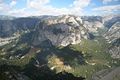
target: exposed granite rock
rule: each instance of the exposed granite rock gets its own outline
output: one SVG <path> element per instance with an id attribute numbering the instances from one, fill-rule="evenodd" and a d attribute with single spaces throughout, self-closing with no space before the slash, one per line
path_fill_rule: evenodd
<path id="1" fill-rule="evenodd" d="M 104 35 L 108 42 L 112 44 L 112 46 L 111 46 L 109 51 L 113 58 L 120 58 L 120 22 L 116 22 L 109 30 L 105 35 Z"/>
<path id="2" fill-rule="evenodd" d="M 79 18 L 81 17 L 69 16 L 61 16 L 55 19 L 48 19 L 42 22 L 40 22 L 38 28 L 37 26 L 37 30 L 38 34 L 37 39 L 35 37 L 35 40 L 38 40 L 33 42 L 36 42 L 33 44 L 39 44 L 37 43 L 45 40 L 49 40 L 51 41 L 53 45 L 62 46 L 66 46 L 70 44 L 77 44 L 81 42 L 81 39 L 86 39 L 90 38 L 88 30 L 84 27 L 81 19 Z"/>
<path id="3" fill-rule="evenodd" d="M 84 21 L 84 26 L 90 31 L 88 32 L 92 32 L 97 33 L 99 28 L 104 28 L 103 22 L 103 18 L 100 16 L 84 16 L 83 18 L 82 16 L 83 23 Z"/>
<path id="4" fill-rule="evenodd" d="M 116 22 L 109 30 L 105 35 L 105 37 L 109 42 L 109 43 L 113 42 L 117 39 L 120 38 L 120 22 Z"/>
<path id="5" fill-rule="evenodd" d="M 103 23 L 98 21 L 94 21 L 88 22 L 90 21 L 84 21 L 84 25 L 89 31 L 90 32 L 97 33 L 98 31 L 98 29 L 103 29 L 104 27 Z"/>
<path id="6" fill-rule="evenodd" d="M 103 23 L 105 27 L 110 28 L 117 22 L 120 21 L 120 15 L 119 14 L 117 15 L 113 15 L 103 16 Z"/>
<path id="7" fill-rule="evenodd" d="M 94 33 L 98 33 L 99 35 L 98 30 L 100 29 L 104 29 L 105 25 L 104 24 L 106 21 L 103 20 L 103 17 L 97 16 L 88 16 L 82 17 L 70 15 L 64 15 L 62 16 L 45 16 L 37 17 L 15 18 L 6 20 L 2 19 L 0 19 L 0 38 L 7 37 L 7 38 L 12 36 L 16 33 L 22 33 L 28 31 L 36 31 L 36 33 L 34 39 L 33 44 L 37 45 L 41 43 L 41 42 L 45 40 L 49 40 L 51 41 L 53 45 L 62 46 L 66 46 L 70 44 L 76 44 L 81 42 L 81 39 L 90 39 L 94 37 L 93 34 Z M 110 33 L 111 34 L 110 30 L 108 33 L 108 34 Z M 112 17 L 111 19 L 113 19 Z M 116 19 L 115 20 L 116 22 Z"/>

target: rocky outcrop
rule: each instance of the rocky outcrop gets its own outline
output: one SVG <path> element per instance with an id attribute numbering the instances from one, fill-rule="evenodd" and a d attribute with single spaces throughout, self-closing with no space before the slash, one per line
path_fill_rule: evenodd
<path id="1" fill-rule="evenodd" d="M 120 22 L 117 22 L 113 25 L 112 26 L 105 35 L 105 37 L 108 41 L 109 43 L 114 42 L 116 39 L 120 38 Z"/>
<path id="2" fill-rule="evenodd" d="M 51 41 L 53 45 L 68 46 L 66 45 L 72 44 L 76 44 L 81 42 L 81 39 L 90 39 L 94 37 L 93 34 L 93 33 L 97 34 L 95 33 L 99 34 L 98 30 L 100 29 L 104 29 L 105 27 L 104 23 L 108 21 L 103 20 L 103 17 L 97 16 L 87 16 L 81 17 L 70 15 L 63 15 L 61 16 L 47 16 L 29 17 L 23 18 L 25 17 L 18 18 L 14 18 L 6 20 L 7 19 L 0 18 L 0 38 L 2 38 L 7 37 L 5 38 L 12 37 L 15 33 L 20 34 L 24 32 L 29 31 L 27 32 L 35 31 L 36 34 L 33 35 L 35 35 L 33 43 L 34 45 L 38 45 L 39 44 L 43 41 L 47 40 Z M 112 21 L 116 21 L 116 19 Z M 111 33 L 110 30 L 109 32 Z"/>
<path id="3" fill-rule="evenodd" d="M 103 23 L 105 27 L 109 28 L 113 27 L 111 26 L 113 25 L 118 21 L 120 21 L 120 15 L 109 15 L 107 16 L 103 16 Z"/>
<path id="4" fill-rule="evenodd" d="M 85 29 L 86 27 L 89 31 L 90 32 L 97 33 L 98 31 L 98 29 L 100 29 L 104 28 L 103 21 L 102 17 L 98 16 L 86 16 L 82 17 L 82 19 L 84 23 Z"/>
<path id="5" fill-rule="evenodd" d="M 104 35 L 108 42 L 112 44 L 112 46 L 111 46 L 109 51 L 113 58 L 120 58 L 120 22 L 116 22 L 109 30 L 105 35 Z"/>
<path id="6" fill-rule="evenodd" d="M 112 46 L 111 46 L 109 51 L 110 53 L 113 58 L 120 58 L 120 38 L 118 39 L 113 43 L 112 42 Z"/>
<path id="7" fill-rule="evenodd" d="M 51 41 L 53 45 L 62 46 L 66 46 L 70 44 L 77 44 L 81 42 L 81 39 L 86 39 L 90 38 L 89 34 L 88 29 L 84 27 L 82 20 L 80 17 L 70 16 L 61 16 L 55 19 L 48 19 L 41 22 L 39 24 L 36 30 L 36 32 L 38 32 L 37 36 L 33 39 L 35 40 L 34 43 L 35 45 L 39 43 L 37 42 L 43 42 L 41 41 L 47 40 Z"/>

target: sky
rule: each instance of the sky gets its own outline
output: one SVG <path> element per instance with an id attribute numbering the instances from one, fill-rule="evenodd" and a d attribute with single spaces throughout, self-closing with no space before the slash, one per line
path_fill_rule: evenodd
<path id="1" fill-rule="evenodd" d="M 32 16 L 49 15 L 77 15 L 81 16 L 82 15 L 101 15 L 116 14 L 120 14 L 120 0 L 0 0 L 0 15 L 4 15 L 17 16 L 24 17 L 28 16 Z"/>

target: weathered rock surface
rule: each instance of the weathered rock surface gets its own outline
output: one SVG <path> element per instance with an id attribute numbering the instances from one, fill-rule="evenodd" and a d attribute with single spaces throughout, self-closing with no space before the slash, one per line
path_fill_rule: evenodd
<path id="1" fill-rule="evenodd" d="M 62 46 L 66 46 L 70 44 L 77 44 L 81 42 L 81 39 L 86 39 L 90 38 L 90 36 L 88 30 L 88 29 L 83 26 L 82 19 L 80 17 L 70 16 L 63 16 L 59 17 L 55 19 L 48 19 L 44 21 L 40 22 L 37 28 L 38 36 L 36 37 L 34 42 L 36 43 L 33 44 L 38 44 L 37 42 L 41 42 L 45 40 L 47 40 L 51 41 L 53 45 Z"/>
<path id="2" fill-rule="evenodd" d="M 112 46 L 111 46 L 109 51 L 113 58 L 120 58 L 120 22 L 116 22 L 109 30 L 104 36 L 105 36 L 105 37 L 108 41 L 108 42 L 112 44 Z"/>
<path id="3" fill-rule="evenodd" d="M 104 29 L 106 25 L 111 23 L 111 21 L 115 23 L 120 18 L 113 17 L 108 20 L 104 20 L 104 18 L 100 16 L 89 16 L 81 17 L 70 15 L 65 15 L 61 16 L 46 16 L 36 17 L 16 18 L 4 19 L 4 17 L 0 18 L 0 38 L 2 38 L 7 37 L 5 38 L 12 37 L 15 33 L 20 34 L 27 31 L 36 31 L 35 37 L 32 39 L 34 39 L 33 44 L 35 45 L 39 45 L 42 41 L 47 40 L 51 41 L 53 45 L 62 46 L 66 46 L 70 44 L 76 44 L 81 42 L 81 39 L 89 39 L 93 37 L 93 34 L 91 33 L 98 33 L 99 35 L 98 30 L 100 29 Z M 110 30 L 108 33 L 112 34 Z"/>

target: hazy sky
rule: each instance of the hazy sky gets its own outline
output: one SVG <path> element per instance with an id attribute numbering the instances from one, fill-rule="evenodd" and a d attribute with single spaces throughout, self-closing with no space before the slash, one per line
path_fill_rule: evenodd
<path id="1" fill-rule="evenodd" d="M 0 0 L 0 15 L 4 15 L 19 16 L 31 16 L 48 15 L 59 15 L 66 14 L 83 15 L 101 15 L 108 14 L 106 15 L 111 14 L 120 14 L 120 0 Z"/>

